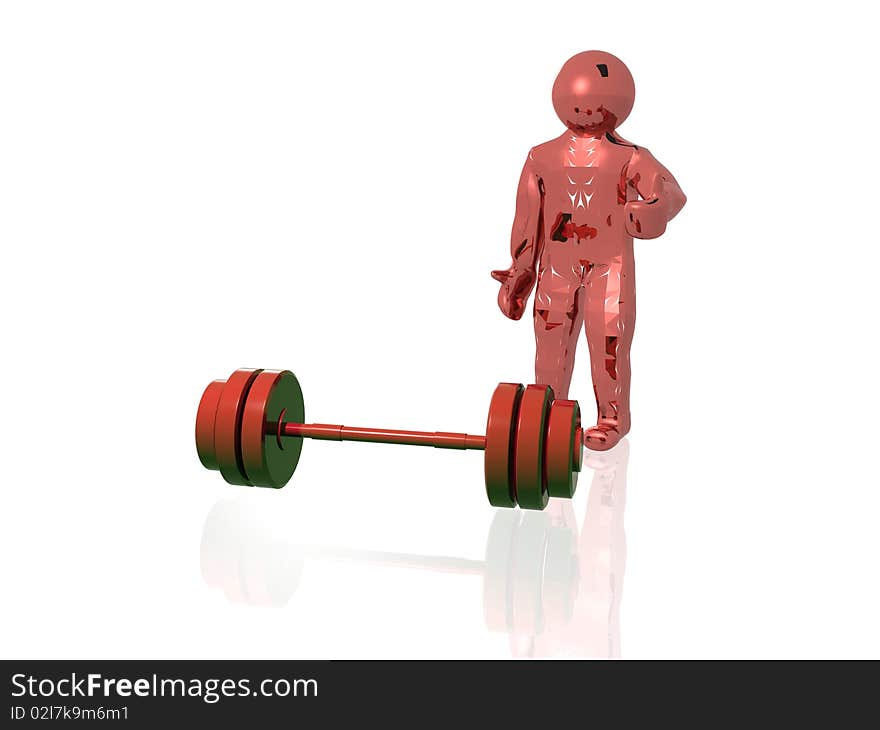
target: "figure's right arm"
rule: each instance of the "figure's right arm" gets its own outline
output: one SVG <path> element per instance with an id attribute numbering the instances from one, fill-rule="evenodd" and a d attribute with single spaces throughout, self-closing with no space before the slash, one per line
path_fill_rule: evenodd
<path id="1" fill-rule="evenodd" d="M 497 270 L 492 272 L 492 277 L 501 283 L 498 299 L 499 308 L 508 317 L 515 320 L 520 319 L 537 278 L 537 267 L 543 242 L 543 233 L 541 228 L 543 197 L 542 183 L 535 169 L 532 150 L 530 152 L 522 171 L 517 192 L 516 211 L 511 234 L 511 266 L 506 270 Z"/>

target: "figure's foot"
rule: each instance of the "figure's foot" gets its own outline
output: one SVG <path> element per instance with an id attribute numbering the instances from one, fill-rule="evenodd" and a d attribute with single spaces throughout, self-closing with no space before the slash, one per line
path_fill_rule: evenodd
<path id="1" fill-rule="evenodd" d="M 584 430 L 583 437 L 583 443 L 586 448 L 597 451 L 606 451 L 614 447 L 626 434 L 629 430 L 629 425 L 621 423 L 616 419 L 605 418 L 607 419 L 600 419 L 596 426 Z"/>

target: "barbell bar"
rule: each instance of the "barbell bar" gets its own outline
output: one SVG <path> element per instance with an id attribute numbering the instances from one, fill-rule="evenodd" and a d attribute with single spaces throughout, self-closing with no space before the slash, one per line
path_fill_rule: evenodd
<path id="1" fill-rule="evenodd" d="M 196 419 L 196 446 L 200 461 L 207 469 L 218 470 L 225 481 L 236 485 L 281 488 L 290 480 L 298 464 L 304 439 L 425 446 L 450 449 L 484 451 L 485 493 L 493 506 L 543 510 L 550 496 L 572 498 L 582 460 L 583 437 L 578 401 L 555 399 L 550 386 L 499 383 L 491 399 L 485 435 L 359 427 L 305 422 L 302 389 L 295 375 L 289 370 L 238 369 L 226 380 L 215 380 L 207 386 L 200 401 Z"/>

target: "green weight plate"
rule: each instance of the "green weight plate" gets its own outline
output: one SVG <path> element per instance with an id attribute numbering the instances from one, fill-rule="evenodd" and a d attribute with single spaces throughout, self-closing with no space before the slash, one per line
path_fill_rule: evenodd
<path id="1" fill-rule="evenodd" d="M 543 510 L 549 499 L 546 482 L 545 461 L 546 425 L 551 403 L 553 399 L 553 392 L 550 387 L 542 385 L 529 385 L 523 395 L 517 419 L 514 466 L 516 498 L 518 505 L 523 509 Z"/>
<path id="2" fill-rule="evenodd" d="M 580 426 L 580 414 L 577 402 L 569 400 L 555 400 L 551 406 L 547 425 L 545 455 L 545 470 L 549 495 L 553 497 L 573 498 L 577 484 L 577 473 L 575 469 L 575 462 L 581 447 L 577 440 L 577 433 Z"/>
<path id="3" fill-rule="evenodd" d="M 280 427 L 281 422 L 304 423 L 304 405 L 302 391 L 297 378 L 289 371 L 263 370 L 254 380 L 248 392 L 241 421 L 241 457 L 245 472 L 251 484 L 261 487 L 278 488 L 283 487 L 293 475 L 299 459 L 302 447 L 303 438 L 282 435 Z"/>
<path id="4" fill-rule="evenodd" d="M 520 402 L 523 394 L 522 384 L 502 383 L 497 386 L 491 400 L 486 430 L 486 445 L 484 457 L 486 493 L 491 505 L 498 507 L 516 507 L 516 500 L 514 478 L 514 456 L 515 430 Z"/>
<path id="5" fill-rule="evenodd" d="M 219 397 L 214 425 L 216 457 L 220 473 L 228 483 L 251 487 L 241 457 L 241 425 L 246 397 L 253 382 L 261 371 L 252 369 L 238 369 L 228 378 Z"/>

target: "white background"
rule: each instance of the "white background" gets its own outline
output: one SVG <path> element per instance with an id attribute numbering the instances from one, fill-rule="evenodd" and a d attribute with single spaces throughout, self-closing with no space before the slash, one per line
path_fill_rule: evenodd
<path id="1" fill-rule="evenodd" d="M 0 650 L 5 658 L 504 657 L 526 655 L 617 655 L 625 657 L 880 657 L 877 324 L 876 118 L 877 42 L 865 3 L 400 3 L 153 2 L 5 2 L 0 9 L 0 243 L 2 250 L 3 361 Z M 661 240 L 637 242 L 639 314 L 633 353 L 633 424 L 627 464 L 604 463 L 613 499 L 591 499 L 587 472 L 568 518 L 560 505 L 513 547 L 553 573 L 538 551 L 551 522 L 572 541 L 584 522 L 574 575 L 538 583 L 525 567 L 495 556 L 470 576 L 369 565 L 367 550 L 483 560 L 495 512 L 485 502 L 479 453 L 308 442 L 293 482 L 278 492 L 231 487 L 199 465 L 193 446 L 193 417 L 203 386 L 241 366 L 291 368 L 303 383 L 308 417 L 330 423 L 482 432 L 489 396 L 498 380 L 531 382 L 534 345 L 529 318 L 513 324 L 498 312 L 490 269 L 506 266 L 516 182 L 527 149 L 562 132 L 549 98 L 556 72 L 569 55 L 590 48 L 608 49 L 629 64 L 638 96 L 622 135 L 647 147 L 676 174 L 690 201 Z M 581 347 L 571 394 L 593 413 L 585 347 Z M 484 593 L 480 571 L 512 581 Z M 500 607 L 500 624 L 484 617 L 486 602 Z M 347 560 L 326 560 L 327 548 L 350 550 Z"/>

